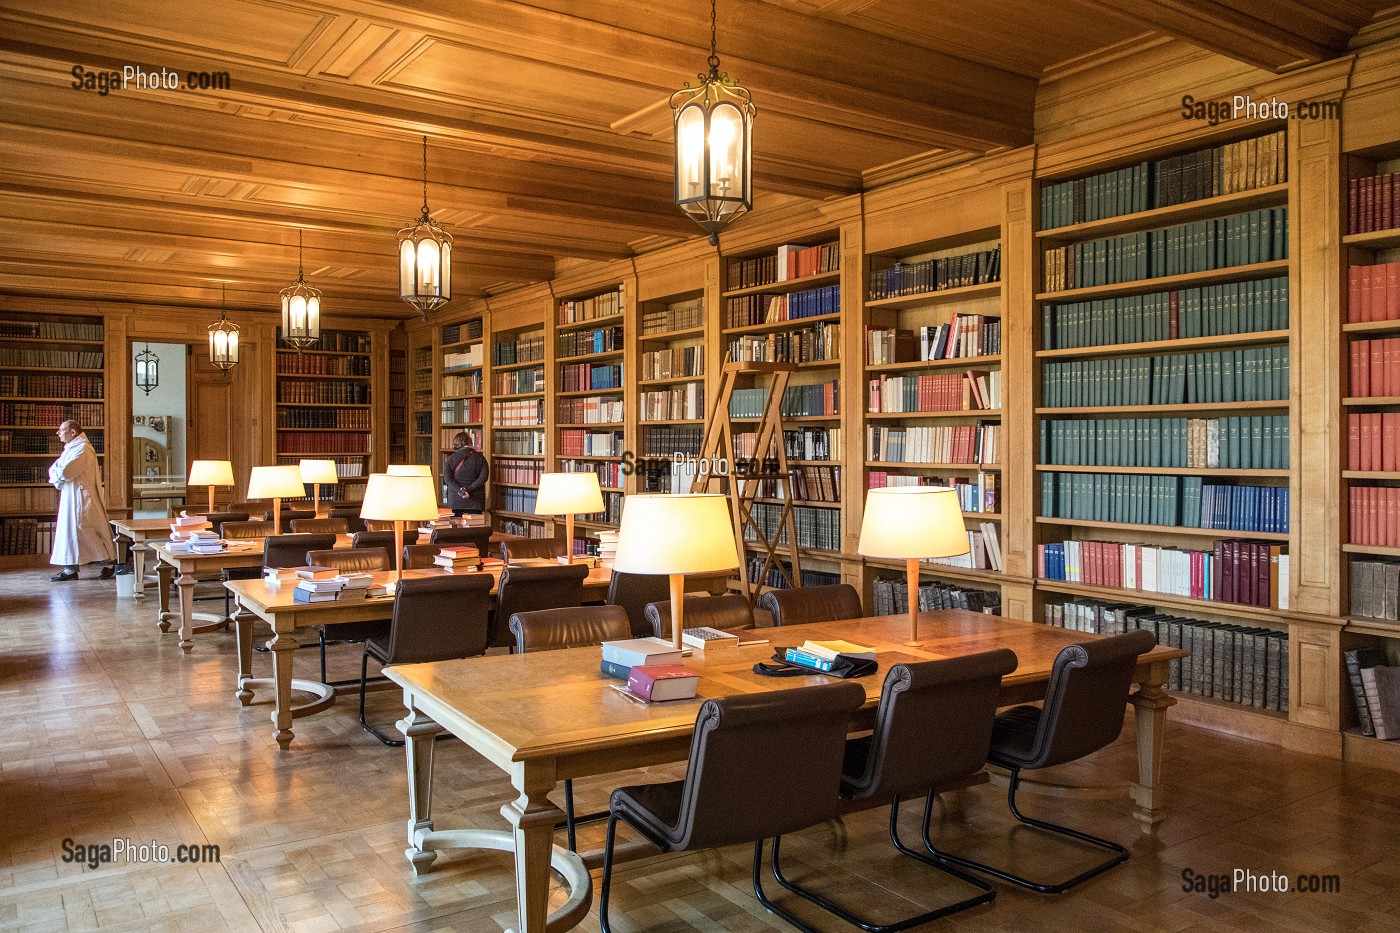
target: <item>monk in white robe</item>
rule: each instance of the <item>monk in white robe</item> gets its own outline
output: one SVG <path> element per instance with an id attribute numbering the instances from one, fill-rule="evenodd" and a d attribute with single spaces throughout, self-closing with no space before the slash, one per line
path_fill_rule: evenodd
<path id="1" fill-rule="evenodd" d="M 106 579 L 114 575 L 116 554 L 106 507 L 97 455 L 77 422 L 68 419 L 58 428 L 57 435 L 64 444 L 64 451 L 49 469 L 49 481 L 61 492 L 54 537 L 54 546 L 50 563 L 64 568 L 50 578 L 56 582 L 77 579 L 79 565 L 97 561 L 106 562 L 99 578 Z"/>

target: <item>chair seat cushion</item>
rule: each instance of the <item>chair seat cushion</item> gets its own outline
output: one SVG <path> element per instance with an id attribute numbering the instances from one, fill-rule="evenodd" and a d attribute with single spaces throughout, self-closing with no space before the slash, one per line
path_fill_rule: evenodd
<path id="1" fill-rule="evenodd" d="M 1020 767 L 1034 760 L 1034 745 L 1042 714 L 1040 707 L 1026 705 L 1016 707 L 997 716 L 994 723 L 988 760 L 999 765 L 1011 767 Z"/>
<path id="2" fill-rule="evenodd" d="M 365 652 L 382 663 L 387 663 L 390 653 L 389 636 L 387 632 L 382 636 L 377 636 L 367 639 L 364 644 Z"/>
<path id="3" fill-rule="evenodd" d="M 630 823 L 664 851 L 669 851 L 676 835 L 676 828 L 679 824 L 684 780 L 665 783 L 631 786 L 615 789 L 610 797 L 610 808 L 615 814 L 626 817 Z"/>
<path id="4" fill-rule="evenodd" d="M 840 792 L 844 797 L 851 798 L 858 796 L 867 789 L 865 778 L 865 774 L 872 744 L 872 736 L 863 736 L 847 741 L 844 754 Z"/>
<path id="5" fill-rule="evenodd" d="M 319 627 L 327 639 L 350 641 L 363 641 L 374 638 L 381 638 L 387 641 L 391 626 L 391 619 L 382 619 L 340 623 L 325 625 Z"/>

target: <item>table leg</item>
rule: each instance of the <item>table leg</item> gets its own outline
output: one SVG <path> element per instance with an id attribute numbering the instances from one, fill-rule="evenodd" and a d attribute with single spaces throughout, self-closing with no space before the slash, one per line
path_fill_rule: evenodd
<path id="1" fill-rule="evenodd" d="M 1162 663 L 1152 665 L 1149 673 L 1138 681 L 1138 688 L 1129 698 L 1135 708 L 1138 753 L 1139 781 L 1130 785 L 1130 793 L 1136 805 L 1134 816 L 1140 823 L 1144 833 L 1152 834 L 1165 818 L 1164 794 L 1161 785 L 1161 769 L 1164 747 L 1166 710 L 1177 702 L 1162 689 L 1167 677 L 1167 665 Z"/>
<path id="2" fill-rule="evenodd" d="M 518 764 L 512 782 L 521 793 L 518 798 L 502 807 L 501 812 L 511 824 L 513 832 L 518 913 L 518 933 L 545 933 L 548 910 L 549 883 L 555 827 L 564 815 L 546 796 L 556 785 L 553 762 L 535 760 Z"/>
<path id="3" fill-rule="evenodd" d="M 272 721 L 276 727 L 274 737 L 283 751 L 288 749 L 294 736 L 292 729 L 293 713 L 291 698 L 293 661 L 298 645 L 293 635 L 289 632 L 276 634 L 268 646 L 273 654 L 275 677 L 275 705 L 272 714 Z"/>
<path id="4" fill-rule="evenodd" d="M 180 607 L 179 614 L 179 624 L 180 646 L 183 651 L 187 653 L 193 648 L 193 620 L 194 609 L 193 605 L 196 580 L 193 574 L 182 570 L 176 581 L 176 586 L 178 590 Z"/>
<path id="5" fill-rule="evenodd" d="M 134 599 L 144 599 L 144 571 L 145 555 L 150 550 L 144 540 L 133 540 L 130 550 L 134 577 Z"/>
<path id="6" fill-rule="evenodd" d="M 437 856 L 436 852 L 423 846 L 423 833 L 432 833 L 431 802 L 433 767 L 433 754 L 437 735 L 444 731 L 440 725 L 411 705 L 411 699 L 406 695 L 405 702 L 410 708 L 404 719 L 395 724 L 404 736 L 408 769 L 410 815 L 407 824 L 409 845 L 404 854 L 412 865 L 415 876 L 422 875 L 430 869 Z"/>
<path id="7" fill-rule="evenodd" d="M 243 707 L 250 705 L 254 695 L 249 683 L 252 679 L 252 648 L 255 617 L 248 613 L 235 612 L 236 633 L 238 646 L 238 674 L 236 695 Z"/>
<path id="8" fill-rule="evenodd" d="M 174 568 L 165 562 L 158 562 L 157 567 L 159 592 L 158 597 L 158 628 L 163 633 L 168 633 L 171 626 L 171 620 L 177 618 L 176 614 L 171 610 L 170 594 Z"/>

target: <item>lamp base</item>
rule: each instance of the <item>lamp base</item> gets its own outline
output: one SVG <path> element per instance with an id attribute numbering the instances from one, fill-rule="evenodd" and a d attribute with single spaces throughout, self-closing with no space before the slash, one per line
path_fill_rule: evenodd
<path id="1" fill-rule="evenodd" d="M 924 643 L 919 641 L 907 641 L 900 644 L 905 647 L 919 648 L 924 647 Z"/>

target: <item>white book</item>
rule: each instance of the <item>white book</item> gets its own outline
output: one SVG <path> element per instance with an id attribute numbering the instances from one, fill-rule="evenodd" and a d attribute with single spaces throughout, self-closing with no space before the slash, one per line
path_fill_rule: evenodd
<path id="1" fill-rule="evenodd" d="M 602 643 L 603 659 L 622 666 L 629 667 L 650 664 L 679 664 L 683 657 L 682 651 L 674 648 L 670 643 L 654 638 L 637 638 Z"/>
<path id="2" fill-rule="evenodd" d="M 1122 548 L 1123 570 L 1122 576 L 1124 588 L 1131 589 L 1138 589 L 1138 582 L 1136 568 L 1136 561 L 1137 545 L 1127 544 Z"/>

